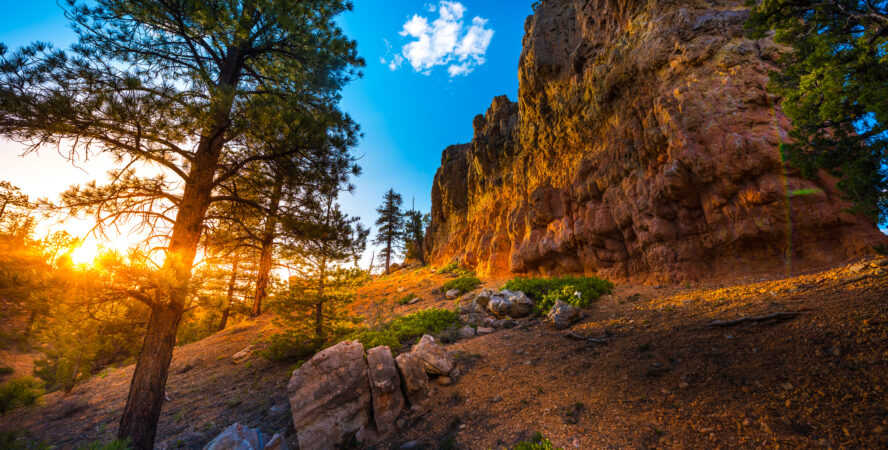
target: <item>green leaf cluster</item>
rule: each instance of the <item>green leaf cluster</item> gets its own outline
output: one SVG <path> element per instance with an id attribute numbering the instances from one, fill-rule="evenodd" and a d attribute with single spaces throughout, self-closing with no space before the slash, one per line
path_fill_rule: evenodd
<path id="1" fill-rule="evenodd" d="M 448 281 L 443 284 L 442 287 L 445 292 L 454 289 L 459 290 L 461 294 L 473 290 L 483 282 L 472 273 L 470 273 Z"/>
<path id="2" fill-rule="evenodd" d="M 543 436 L 540 432 L 535 432 L 529 441 L 524 441 L 520 442 L 513 447 L 513 450 L 564 450 L 561 448 L 555 446 L 552 442 L 545 438 Z"/>
<path id="3" fill-rule="evenodd" d="M 584 308 L 604 294 L 611 293 L 614 283 L 597 277 L 584 277 L 564 276 L 556 278 L 531 278 L 517 277 L 507 281 L 503 288 L 509 290 L 522 291 L 537 302 L 536 309 L 537 314 L 546 314 L 559 299 L 574 306 Z"/>
<path id="4" fill-rule="evenodd" d="M 42 383 L 37 379 L 30 377 L 24 377 L 12 380 L 0 386 L 0 415 L 4 415 L 10 411 L 17 408 L 34 405 L 44 393 Z"/>
<path id="5" fill-rule="evenodd" d="M 827 1 L 819 0 L 749 0 L 752 11 L 747 25 L 754 38 L 767 38 L 773 31 L 773 40 L 788 47 L 778 61 L 781 70 L 772 72 L 769 90 L 780 97 L 783 112 L 792 120 L 791 140 L 780 145 L 784 157 L 807 176 L 814 177 L 821 168 L 840 179 L 838 186 L 846 198 L 854 204 L 853 211 L 866 214 L 875 220 L 885 220 L 888 213 L 888 90 L 888 2 L 881 1 L 849 0 Z"/>
<path id="6" fill-rule="evenodd" d="M 366 349 L 382 345 L 388 345 L 394 352 L 400 349 L 405 345 L 410 345 L 418 338 L 426 334 L 437 334 L 459 323 L 458 316 L 455 312 L 442 309 L 427 309 L 410 315 L 398 317 L 389 322 L 378 329 L 365 329 L 350 334 L 346 339 L 360 341 Z"/>

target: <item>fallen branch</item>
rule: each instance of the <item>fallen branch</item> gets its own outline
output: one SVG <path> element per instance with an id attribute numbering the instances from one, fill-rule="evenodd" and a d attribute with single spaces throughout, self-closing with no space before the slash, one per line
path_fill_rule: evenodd
<path id="1" fill-rule="evenodd" d="M 564 335 L 565 337 L 578 340 L 582 340 L 586 341 L 590 343 L 601 344 L 605 345 L 609 342 L 604 338 L 597 338 L 585 336 L 574 332 L 569 332 Z"/>
<path id="2" fill-rule="evenodd" d="M 785 311 L 765 315 L 753 316 L 744 316 L 736 319 L 728 320 L 715 320 L 706 325 L 709 327 L 727 327 L 741 324 L 751 322 L 778 321 L 783 321 L 792 319 L 805 313 L 803 312 Z"/>

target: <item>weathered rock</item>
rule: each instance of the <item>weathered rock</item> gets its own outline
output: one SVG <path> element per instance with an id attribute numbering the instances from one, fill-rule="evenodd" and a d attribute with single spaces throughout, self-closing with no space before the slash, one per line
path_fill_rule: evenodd
<path id="1" fill-rule="evenodd" d="M 450 377 L 444 376 L 440 376 L 436 378 L 435 377 L 435 382 L 439 385 L 443 386 L 447 386 L 451 385 L 453 381 Z"/>
<path id="2" fill-rule="evenodd" d="M 245 361 L 251 357 L 253 350 L 253 346 L 249 346 L 245 348 L 232 355 L 232 362 L 235 364 L 239 364 Z"/>
<path id="3" fill-rule="evenodd" d="M 550 310 L 547 316 L 553 323 L 557 329 L 562 329 L 566 328 L 584 317 L 585 313 L 582 309 L 575 307 L 560 300 L 557 300 L 554 306 Z"/>
<path id="4" fill-rule="evenodd" d="M 396 365 L 401 378 L 403 392 L 408 402 L 412 405 L 416 405 L 424 401 L 428 397 L 429 379 L 424 368 L 422 359 L 418 355 L 411 353 L 403 353 L 396 357 Z"/>
<path id="5" fill-rule="evenodd" d="M 205 446 L 203 450 L 261 450 L 260 442 L 266 442 L 266 437 L 257 430 L 250 428 L 239 423 L 234 423 L 223 431 Z"/>
<path id="6" fill-rule="evenodd" d="M 484 289 L 476 295 L 473 301 L 473 306 L 477 309 L 485 309 L 492 296 L 496 294 L 495 291 L 488 289 Z"/>
<path id="7" fill-rule="evenodd" d="M 492 296 L 489 303 L 487 304 L 487 308 L 491 313 L 501 317 L 506 316 L 514 318 L 522 317 L 526 316 L 532 312 L 534 307 L 534 302 L 522 292 L 516 291 L 503 290 L 498 294 Z"/>
<path id="8" fill-rule="evenodd" d="M 455 259 L 482 275 L 596 273 L 610 278 L 658 282 L 677 282 L 705 278 L 734 278 L 784 272 L 789 267 L 798 272 L 872 253 L 873 246 L 887 241 L 870 219 L 845 212 L 848 206 L 835 187 L 835 180 L 823 174 L 811 181 L 783 163 L 778 148 L 792 126 L 764 87 L 784 50 L 769 39 L 750 40 L 743 26 L 748 16 L 743 0 L 627 1 L 615 2 L 545 1 L 527 21 L 518 73 L 520 88 L 517 103 L 497 96 L 486 113 L 475 118 L 472 143 L 447 147 L 433 184 L 431 219 L 425 242 L 431 264 L 444 264 Z"/>
<path id="9" fill-rule="evenodd" d="M 282 434 L 277 433 L 264 445 L 263 450 L 288 450 L 288 446 Z"/>
<path id="10" fill-rule="evenodd" d="M 441 347 L 437 344 L 432 336 L 425 334 L 413 348 L 411 352 L 420 358 L 426 373 L 432 375 L 447 375 L 453 370 L 453 361 L 450 355 Z"/>
<path id="11" fill-rule="evenodd" d="M 367 364 L 364 358 L 363 345 L 358 341 L 345 341 L 321 351 L 293 373 L 287 388 L 290 401 L 294 427 L 297 431 L 300 450 L 332 449 L 344 443 L 357 434 L 363 433 L 370 422 L 371 398 Z"/>
<path id="12" fill-rule="evenodd" d="M 401 388 L 401 381 L 390 348 L 386 346 L 378 346 L 367 351 L 367 359 L 373 409 L 373 416 L 377 430 L 380 434 L 384 434 L 391 430 L 395 421 L 405 406 L 405 402 Z"/>
<path id="13" fill-rule="evenodd" d="M 445 294 L 445 298 L 449 300 L 453 300 L 460 296 L 460 290 L 456 289 L 450 289 L 452 290 L 448 290 Z"/>
<path id="14" fill-rule="evenodd" d="M 460 337 L 464 338 L 465 339 L 470 338 L 475 336 L 476 332 L 476 330 L 470 326 L 465 326 L 459 330 Z"/>
<path id="15" fill-rule="evenodd" d="M 478 335 L 484 335 L 493 333 L 495 330 L 494 328 L 484 327 L 479 327 L 477 330 Z"/>

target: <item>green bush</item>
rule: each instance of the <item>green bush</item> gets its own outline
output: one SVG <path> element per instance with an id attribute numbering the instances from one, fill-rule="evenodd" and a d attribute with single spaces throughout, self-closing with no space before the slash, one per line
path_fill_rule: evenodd
<path id="1" fill-rule="evenodd" d="M 557 278 L 529 278 L 517 277 L 510 280 L 503 286 L 504 289 L 522 291 L 537 302 L 536 309 L 537 314 L 544 314 L 548 312 L 558 299 L 574 306 L 584 308 L 588 307 L 591 302 L 598 299 L 601 295 L 610 293 L 614 285 L 610 282 L 596 277 L 581 277 L 565 276 Z"/>
<path id="2" fill-rule="evenodd" d="M 467 275 L 469 276 L 464 276 L 445 282 L 442 287 L 445 292 L 454 289 L 456 289 L 463 293 L 471 291 L 481 284 L 481 280 L 473 275 Z"/>
<path id="3" fill-rule="evenodd" d="M 0 414 L 4 414 L 15 408 L 34 405 L 37 401 L 44 393 L 41 382 L 31 377 L 24 377 L 16 379 L 10 381 L 0 387 Z"/>
<path id="4" fill-rule="evenodd" d="M 452 326 L 458 324 L 458 315 L 454 312 L 442 309 L 428 309 L 409 315 L 395 318 L 381 328 L 373 330 L 369 329 L 360 330 L 349 335 L 347 339 L 360 341 L 366 349 L 385 344 L 397 352 L 404 344 L 412 344 L 419 337 L 425 334 L 437 334 Z"/>
<path id="5" fill-rule="evenodd" d="M 436 272 L 438 274 L 452 273 L 455 270 L 459 268 L 459 265 L 457 261 L 452 261 L 446 265 L 439 268 Z"/>
<path id="6" fill-rule="evenodd" d="M 564 450 L 561 448 L 556 446 L 550 441 L 544 438 L 540 432 L 535 432 L 530 441 L 524 441 L 520 442 L 513 447 L 513 450 Z"/>
<path id="7" fill-rule="evenodd" d="M 11 431 L 7 432 L 0 432 L 0 449 L 9 450 L 51 450 L 55 448 L 44 441 L 35 441 L 28 439 L 19 431 Z"/>
<path id="8" fill-rule="evenodd" d="M 398 300 L 398 304 L 402 305 L 406 305 L 407 304 L 412 300 L 416 298 L 416 295 L 412 293 L 408 293 L 408 294 Z"/>
<path id="9" fill-rule="evenodd" d="M 294 331 L 276 333 L 270 337 L 268 347 L 264 350 L 260 352 L 261 356 L 271 360 L 278 361 L 309 358 L 321 349 L 321 344 L 312 339 L 308 338 L 304 335 Z"/>

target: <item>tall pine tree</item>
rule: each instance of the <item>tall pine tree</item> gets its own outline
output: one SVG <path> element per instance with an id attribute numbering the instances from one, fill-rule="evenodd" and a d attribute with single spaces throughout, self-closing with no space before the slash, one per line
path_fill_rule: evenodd
<path id="1" fill-rule="evenodd" d="M 337 111 L 338 90 L 354 76 L 363 62 L 357 55 L 355 43 L 344 36 L 334 18 L 352 5 L 344 0 L 210 0 L 168 1 L 96 0 L 87 2 L 65 1 L 66 14 L 80 39 L 67 53 L 40 42 L 10 54 L 0 44 L 0 133 L 35 150 L 47 144 L 71 143 L 70 153 L 108 152 L 121 163 L 106 186 L 92 184 L 71 189 L 63 197 L 61 207 L 94 215 L 102 228 L 122 222 L 138 223 L 148 235 L 155 236 L 154 248 L 164 249 L 162 271 L 152 282 L 130 290 L 128 295 L 150 307 L 146 330 L 117 435 L 129 439 L 134 449 L 152 449 L 177 331 L 188 299 L 191 274 L 211 204 L 218 202 L 241 202 L 237 193 L 220 191 L 220 186 L 252 162 L 277 160 L 296 150 L 245 146 L 242 136 L 282 111 L 309 117 L 339 117 L 337 128 L 354 129 L 351 120 Z M 139 176 L 145 166 L 161 167 L 162 175 Z"/>
<path id="2" fill-rule="evenodd" d="M 382 246 L 377 257 L 384 263 L 385 271 L 384 273 L 388 274 L 390 269 L 392 258 L 396 257 L 402 245 L 403 240 L 404 222 L 404 215 L 401 209 L 403 202 L 401 195 L 391 189 L 384 194 L 383 203 L 376 210 L 379 216 L 376 222 L 377 229 L 377 233 L 373 243 Z"/>

